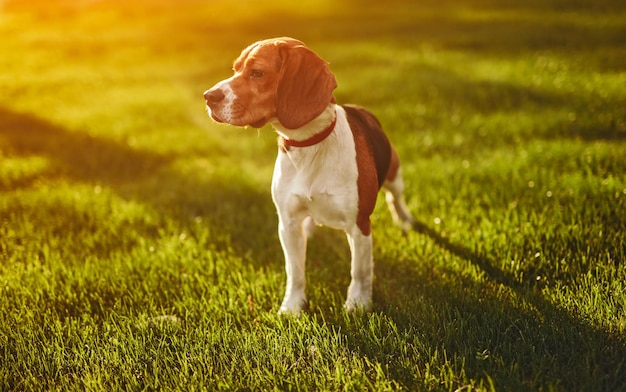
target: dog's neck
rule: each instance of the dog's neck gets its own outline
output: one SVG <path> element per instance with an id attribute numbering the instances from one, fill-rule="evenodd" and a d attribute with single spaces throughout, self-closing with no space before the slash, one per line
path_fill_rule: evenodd
<path id="1" fill-rule="evenodd" d="M 284 139 L 299 142 L 305 141 L 313 138 L 328 128 L 335 120 L 335 103 L 329 103 L 322 113 L 302 127 L 295 129 L 290 129 L 286 128 L 278 121 L 272 123 L 272 125 L 281 138 Z"/>

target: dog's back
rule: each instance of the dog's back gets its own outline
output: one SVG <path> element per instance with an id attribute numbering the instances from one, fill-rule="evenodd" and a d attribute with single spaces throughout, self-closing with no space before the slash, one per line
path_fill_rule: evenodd
<path id="1" fill-rule="evenodd" d="M 374 158 L 377 175 L 378 185 L 379 189 L 383 184 L 387 176 L 389 169 L 391 160 L 392 152 L 390 143 L 382 128 L 381 124 L 375 116 L 365 109 L 356 105 L 341 105 L 346 112 L 347 118 L 353 133 L 361 133 L 364 137 L 371 152 Z"/>

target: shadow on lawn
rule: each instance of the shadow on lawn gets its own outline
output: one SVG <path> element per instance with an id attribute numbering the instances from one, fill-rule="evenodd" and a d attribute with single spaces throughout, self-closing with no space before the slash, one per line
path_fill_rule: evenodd
<path id="1" fill-rule="evenodd" d="M 626 379 L 626 339 L 620 332 L 592 325 L 584 319 L 548 300 L 539 288 L 529 282 L 521 283 L 508 273 L 497 268 L 494 261 L 446 238 L 422 222 L 414 224 L 415 233 L 426 236 L 442 249 L 454 256 L 471 263 L 486 274 L 488 282 L 480 283 L 462 278 L 442 279 L 416 267 L 410 257 L 399 262 L 391 269 L 384 268 L 379 280 L 394 282 L 393 292 L 414 293 L 416 300 L 427 304 L 432 310 L 424 314 L 408 315 L 402 312 L 403 304 L 395 304 L 389 294 L 382 301 L 393 301 L 384 305 L 387 314 L 411 333 L 419 332 L 432 350 L 440 347 L 448 354 L 440 353 L 442 363 L 449 363 L 458 372 L 464 371 L 471 379 L 487 381 L 485 375 L 489 376 L 497 389 L 532 390 L 556 387 L 565 390 L 593 389 L 598 390 L 621 390 Z M 412 375 L 400 372 L 394 375 L 399 381 L 409 382 Z M 374 357 L 379 356 L 367 346 L 360 346 L 361 350 Z M 510 288 L 512 295 L 505 295 L 501 287 Z M 468 290 L 466 285 L 475 286 Z"/>
<path id="2" fill-rule="evenodd" d="M 136 150 L 127 145 L 103 138 L 90 136 L 84 132 L 69 130 L 30 114 L 18 113 L 0 107 L 0 146 L 5 154 L 11 157 L 43 157 L 48 161 L 48 165 L 44 171 L 1 184 L 0 191 L 8 191 L 31 187 L 38 180 L 49 180 L 64 179 L 97 185 L 118 185 L 140 180 L 167 164 L 173 157 L 163 156 L 148 152 Z"/>
<path id="3" fill-rule="evenodd" d="M 41 170 L 26 174 L 20 172 L 0 179 L 0 193 L 26 190 L 40 185 L 53 184 L 57 181 L 87 185 L 97 188 L 110 189 L 123 199 L 134 200 L 150 206 L 164 218 L 164 222 L 174 221 L 183 232 L 193 225 L 198 217 L 207 218 L 202 223 L 208 225 L 221 225 L 228 230 L 232 243 L 223 246 L 241 246 L 240 253 L 247 253 L 245 247 L 252 241 L 271 242 L 275 229 L 254 227 L 260 220 L 248 221 L 240 209 L 245 208 L 252 213 L 272 216 L 273 211 L 269 195 L 263 195 L 243 181 L 232 181 L 232 177 L 212 175 L 200 170 L 182 172 L 173 168 L 173 163 L 180 158 L 188 160 L 189 156 L 179 157 L 174 153 L 164 154 L 136 149 L 124 143 L 101 137 L 91 136 L 84 131 L 67 129 L 33 115 L 0 108 L 0 149 L 5 157 L 27 159 L 32 157 L 43 158 L 47 163 Z M 83 220 L 95 220 L 94 227 L 107 225 L 97 213 L 85 219 L 69 200 L 67 204 L 52 206 L 40 204 L 37 208 L 53 208 L 60 221 L 70 221 L 80 214 Z M 138 226 L 129 229 L 140 230 L 148 238 L 156 236 L 159 228 Z M 29 219 L 44 219 L 50 214 L 29 214 Z M 31 222 L 44 230 L 49 222 Z M 256 238 L 249 238 L 249 230 L 256 230 Z M 111 239 L 111 245 L 124 242 Z M 189 154 L 203 154 L 200 150 Z M 152 224 L 158 227 L 159 221 Z"/>

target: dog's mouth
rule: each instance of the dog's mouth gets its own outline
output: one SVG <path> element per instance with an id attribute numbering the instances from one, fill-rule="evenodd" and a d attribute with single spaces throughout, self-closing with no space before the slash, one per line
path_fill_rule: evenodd
<path id="1" fill-rule="evenodd" d="M 264 118 L 266 117 L 264 117 L 254 122 L 250 123 L 250 126 L 254 128 L 260 128 L 268 121 Z"/>
<path id="2" fill-rule="evenodd" d="M 225 121 L 223 120 L 215 114 L 213 113 L 210 114 L 210 115 L 213 120 L 218 123 L 225 123 Z"/>
<path id="3" fill-rule="evenodd" d="M 246 125 L 245 123 L 241 124 L 235 124 L 239 121 L 236 119 L 230 121 L 226 121 L 217 114 L 215 110 L 212 110 L 210 106 L 207 103 L 206 109 L 209 115 L 215 122 L 224 124 L 225 123 L 236 126 L 241 126 Z M 264 126 L 267 122 L 266 116 L 259 119 L 246 124 L 254 128 L 260 128 Z"/>
<path id="4" fill-rule="evenodd" d="M 224 123 L 225 121 L 223 120 L 218 116 L 217 115 L 214 110 L 213 111 L 209 105 L 206 105 L 206 109 L 208 114 L 215 122 L 220 123 Z"/>

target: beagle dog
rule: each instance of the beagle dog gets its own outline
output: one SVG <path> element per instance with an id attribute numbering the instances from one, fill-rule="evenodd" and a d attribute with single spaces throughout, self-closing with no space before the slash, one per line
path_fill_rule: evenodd
<path id="1" fill-rule="evenodd" d="M 343 230 L 347 235 L 351 253 L 351 279 L 345 304 L 347 311 L 359 308 L 368 310 L 372 307 L 373 255 L 370 216 L 374 209 L 380 187 L 386 191 L 386 200 L 395 221 L 405 230 L 412 226 L 413 220 L 403 198 L 403 181 L 398 157 L 374 116 L 363 108 L 351 105 L 336 105 L 333 93 L 337 83 L 326 62 L 298 40 L 285 37 L 256 42 L 244 49 L 234 63 L 234 75 L 204 92 L 208 112 L 214 121 L 239 126 L 262 127 L 269 122 L 278 134 L 278 152 L 273 175 L 271 193 L 279 218 L 279 236 L 285 258 L 287 279 L 285 295 L 280 308 L 281 313 L 299 313 L 306 304 L 305 283 L 305 266 L 307 239 L 310 228 L 315 224 Z"/>

